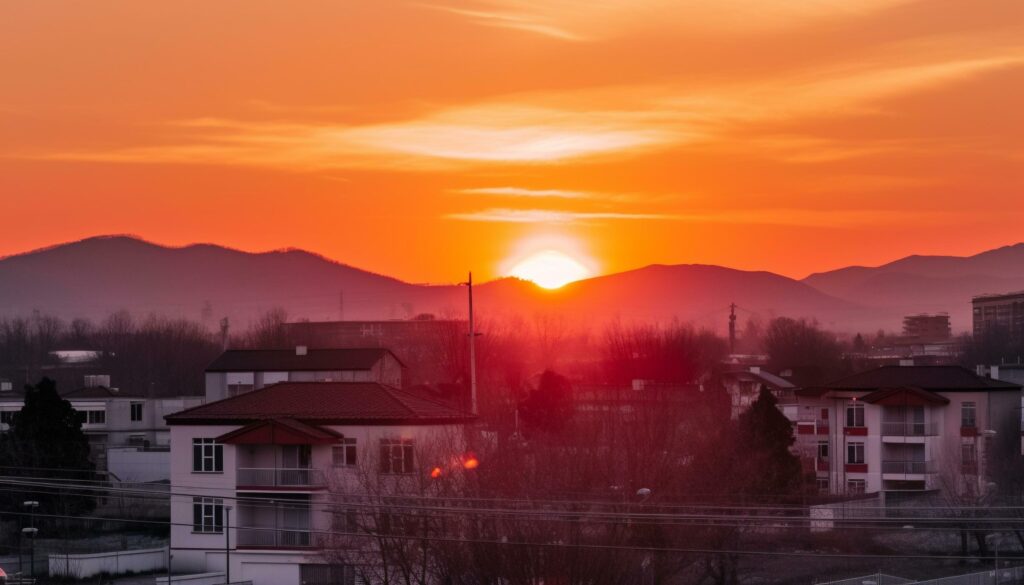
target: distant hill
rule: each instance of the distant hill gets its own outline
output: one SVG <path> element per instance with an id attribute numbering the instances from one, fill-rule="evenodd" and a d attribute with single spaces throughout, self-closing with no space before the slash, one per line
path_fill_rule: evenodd
<path id="1" fill-rule="evenodd" d="M 284 306 L 292 319 L 331 320 L 343 314 L 346 319 L 404 319 L 419 313 L 457 316 L 465 313 L 465 289 L 457 286 L 432 286 L 412 284 L 348 266 L 308 252 L 293 250 L 251 254 L 204 243 L 173 249 L 125 236 L 97 237 L 0 259 L 0 314 L 27 314 L 36 309 L 65 318 L 84 317 L 99 320 L 115 310 L 126 309 L 138 315 L 154 313 L 205 321 L 212 329 L 223 315 L 230 317 L 233 329 L 244 328 L 271 307 Z M 768 272 L 750 272 L 705 265 L 654 266 L 580 281 L 553 292 L 516 279 L 499 279 L 474 288 L 481 313 L 496 315 L 551 313 L 591 323 L 618 318 L 625 320 L 679 320 L 724 330 L 730 301 L 741 306 L 741 325 L 747 314 L 807 316 L 839 329 L 863 314 L 855 303 L 830 296 L 804 283 Z"/>
<path id="2" fill-rule="evenodd" d="M 1024 290 L 1024 242 L 967 257 L 947 256 L 911 256 L 877 267 L 850 267 L 808 276 L 803 282 L 831 296 L 858 302 L 874 309 L 879 317 L 887 316 L 892 323 L 888 328 L 898 329 L 901 315 L 923 312 L 946 312 L 950 314 L 954 331 L 965 331 L 971 328 L 971 297 L 981 294 Z"/>

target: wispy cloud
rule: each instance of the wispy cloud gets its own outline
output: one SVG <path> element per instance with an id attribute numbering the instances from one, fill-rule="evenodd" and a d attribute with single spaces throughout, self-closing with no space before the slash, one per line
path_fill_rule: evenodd
<path id="1" fill-rule="evenodd" d="M 567 41 L 581 41 L 586 39 L 582 36 L 572 33 L 562 28 L 536 21 L 527 15 L 493 11 L 482 9 L 475 10 L 450 6 L 425 4 L 426 7 L 466 17 L 472 22 L 479 25 L 503 28 L 528 32 Z"/>
<path id="2" fill-rule="evenodd" d="M 798 26 L 814 20 L 847 18 L 906 3 L 911 0 L 861 0 L 855 3 L 844 0 L 719 0 L 712 2 L 704 0 L 603 0 L 599 2 L 587 2 L 580 0 L 449 0 L 427 6 L 467 18 L 473 24 L 526 31 L 558 39 L 574 41 L 594 40 L 656 28 L 669 28 L 686 31 L 690 30 L 745 31 Z"/>
<path id="3" fill-rule="evenodd" d="M 250 165 L 300 170 L 343 168 L 434 170 L 486 164 L 554 164 L 612 155 L 623 157 L 686 144 L 701 143 L 795 163 L 818 163 L 918 148 L 910 142 L 861 140 L 853 143 L 798 133 L 779 134 L 778 125 L 816 118 L 878 113 L 883 99 L 951 83 L 976 75 L 1024 64 L 1024 47 L 1014 47 L 996 55 L 968 57 L 889 67 L 873 64 L 853 64 L 762 81 L 750 81 L 692 91 L 667 85 L 606 88 L 585 91 L 524 94 L 505 100 L 453 107 L 413 119 L 364 125 L 201 118 L 168 124 L 161 145 L 47 153 L 37 158 L 124 162 Z M 490 189 L 492 195 L 581 198 L 583 192 L 506 188 L 502 194 Z M 757 127 L 765 123 L 777 126 L 771 132 Z"/>
<path id="4" fill-rule="evenodd" d="M 487 187 L 456 189 L 452 191 L 463 194 L 515 198 L 542 198 L 618 201 L 626 201 L 634 199 L 632 195 L 591 191 L 555 189 L 534 189 L 518 187 L 506 186 L 504 187 Z"/>
<path id="5" fill-rule="evenodd" d="M 849 228 L 882 224 L 898 225 L 910 221 L 927 224 L 942 225 L 955 223 L 961 215 L 955 213 L 876 209 L 757 209 L 677 213 L 638 213 L 527 209 L 494 208 L 471 212 L 447 214 L 446 219 L 475 222 L 557 224 L 584 223 L 605 220 L 659 220 L 692 223 L 705 223 L 771 225 L 797 227 Z"/>
<path id="6" fill-rule="evenodd" d="M 599 220 L 652 220 L 675 219 L 676 216 L 653 213 L 592 212 L 555 210 L 524 209 L 495 208 L 475 212 L 447 214 L 447 219 L 465 221 L 501 223 L 540 223 L 559 224 L 583 222 Z"/>

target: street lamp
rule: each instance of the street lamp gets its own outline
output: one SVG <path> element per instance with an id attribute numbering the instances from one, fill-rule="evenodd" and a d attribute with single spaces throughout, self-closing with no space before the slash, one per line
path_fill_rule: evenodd
<path id="1" fill-rule="evenodd" d="M 39 530 L 34 525 L 34 517 L 35 509 L 39 507 L 39 501 L 29 500 L 31 501 L 24 501 L 22 505 L 30 510 L 30 527 L 24 527 L 21 533 L 30 539 L 30 574 L 34 579 L 34 539 Z"/>
<path id="2" fill-rule="evenodd" d="M 232 506 L 225 506 L 225 524 L 224 528 L 225 534 L 225 584 L 231 584 L 230 571 L 230 511 L 232 510 Z"/>

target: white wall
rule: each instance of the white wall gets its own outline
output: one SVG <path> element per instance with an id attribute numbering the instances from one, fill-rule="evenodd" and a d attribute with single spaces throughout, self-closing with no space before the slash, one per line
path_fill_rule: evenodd
<path id="1" fill-rule="evenodd" d="M 131 482 L 146 482 L 165 481 L 171 478 L 170 460 L 171 456 L 170 451 L 144 451 L 133 448 L 108 448 L 107 453 L 107 469 L 122 481 Z"/>

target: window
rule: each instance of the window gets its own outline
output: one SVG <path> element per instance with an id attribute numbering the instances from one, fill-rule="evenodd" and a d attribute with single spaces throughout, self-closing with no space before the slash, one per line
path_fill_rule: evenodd
<path id="1" fill-rule="evenodd" d="M 817 478 L 816 481 L 817 489 L 819 494 L 829 494 L 829 478 Z"/>
<path id="2" fill-rule="evenodd" d="M 861 479 L 851 479 L 847 481 L 847 494 L 864 494 L 866 490 L 866 484 L 865 480 Z"/>
<path id="3" fill-rule="evenodd" d="M 389 474 L 404 474 L 413 473 L 414 469 L 414 462 L 413 443 L 412 439 L 382 439 L 380 456 L 381 472 Z"/>
<path id="4" fill-rule="evenodd" d="M 130 404 L 130 420 L 133 422 L 139 422 L 143 420 L 143 403 L 139 402 L 134 402 Z"/>
<path id="5" fill-rule="evenodd" d="M 976 463 L 976 452 L 974 444 L 961 444 L 961 455 L 962 461 L 964 465 L 971 465 Z"/>
<path id="6" fill-rule="evenodd" d="M 336 467 L 351 467 L 357 465 L 357 447 L 355 438 L 344 438 L 339 445 L 333 446 L 332 453 L 333 465 Z"/>
<path id="7" fill-rule="evenodd" d="M 847 463 L 852 464 L 864 464 L 864 443 L 856 442 L 858 443 L 849 443 L 847 447 Z"/>
<path id="8" fill-rule="evenodd" d="M 193 472 L 223 472 L 223 445 L 216 443 L 215 439 L 209 438 L 193 438 Z"/>
<path id="9" fill-rule="evenodd" d="M 358 530 L 357 513 L 355 508 L 348 508 L 334 511 L 332 515 L 332 531 L 342 533 L 351 533 Z"/>
<path id="10" fill-rule="evenodd" d="M 222 500 L 218 498 L 198 497 L 193 497 L 193 532 L 202 533 L 222 533 L 223 529 L 223 505 Z"/>
<path id="11" fill-rule="evenodd" d="M 976 428 L 976 402 L 963 402 L 961 409 L 961 426 L 965 428 Z"/>
<path id="12" fill-rule="evenodd" d="M 8 425 L 12 424 L 15 411 L 0 411 L 0 424 Z"/>
<path id="13" fill-rule="evenodd" d="M 828 459 L 829 455 L 829 445 L 827 441 L 818 442 L 817 449 L 817 457 L 820 459 Z"/>
<path id="14" fill-rule="evenodd" d="M 97 425 L 101 424 L 105 424 L 105 410 L 87 410 L 86 413 L 86 424 L 93 424 Z"/>
<path id="15" fill-rule="evenodd" d="M 857 402 L 855 402 L 847 406 L 846 413 L 846 427 L 864 427 L 864 405 Z"/>

